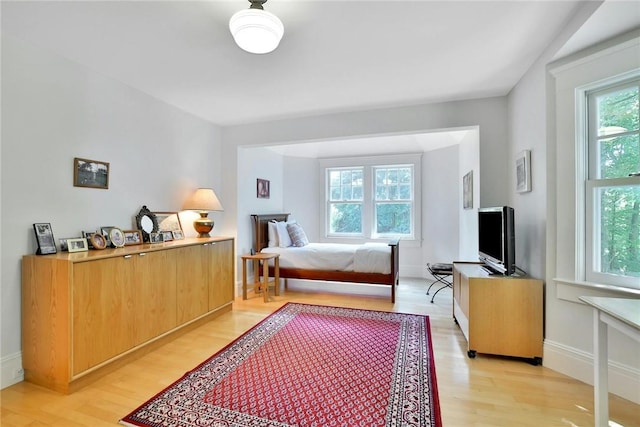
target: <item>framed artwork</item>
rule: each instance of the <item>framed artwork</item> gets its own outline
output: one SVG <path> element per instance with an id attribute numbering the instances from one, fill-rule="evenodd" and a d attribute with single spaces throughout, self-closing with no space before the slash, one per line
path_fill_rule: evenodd
<path id="1" fill-rule="evenodd" d="M 54 236 L 53 235 L 51 225 L 50 223 L 34 223 L 33 225 L 36 239 L 38 246 L 36 254 L 40 255 L 57 253 Z"/>
<path id="2" fill-rule="evenodd" d="M 473 209 L 473 171 L 469 171 L 463 178 L 463 209 Z"/>
<path id="3" fill-rule="evenodd" d="M 77 187 L 85 187 L 103 189 L 108 189 L 109 179 L 109 163 L 101 161 L 79 158 L 74 158 L 74 181 L 73 185 Z"/>
<path id="4" fill-rule="evenodd" d="M 178 213 L 176 212 L 154 212 L 158 225 L 158 230 L 162 232 L 163 231 L 182 231 L 182 228 Z"/>
<path id="5" fill-rule="evenodd" d="M 87 241 L 85 238 L 73 238 L 67 240 L 68 247 L 68 251 L 71 252 L 77 252 L 86 251 L 88 250 L 88 246 Z"/>
<path id="6" fill-rule="evenodd" d="M 531 181 L 530 158 L 530 150 L 524 150 L 519 153 L 516 159 L 515 166 L 516 164 L 516 191 L 520 193 L 529 192 L 531 191 Z"/>
<path id="7" fill-rule="evenodd" d="M 123 247 L 125 244 L 125 238 L 124 234 L 122 230 L 116 227 L 113 227 L 109 232 L 109 238 L 113 246 L 118 247 Z"/>
<path id="8" fill-rule="evenodd" d="M 103 235 L 99 233 L 90 233 L 88 236 L 88 240 L 91 244 L 91 248 L 99 250 L 104 249 L 108 246 L 107 238 Z"/>
<path id="9" fill-rule="evenodd" d="M 71 238 L 61 238 L 59 239 L 60 247 L 60 251 L 68 251 L 68 240 Z"/>
<path id="10" fill-rule="evenodd" d="M 142 235 L 140 231 L 141 230 L 124 230 L 125 246 L 142 244 L 143 242 Z"/>
<path id="11" fill-rule="evenodd" d="M 257 178 L 257 198 L 269 199 L 270 197 L 270 182 L 269 180 L 261 179 Z"/>
<path id="12" fill-rule="evenodd" d="M 150 243 L 162 243 L 163 241 L 163 233 L 153 232 L 149 234 L 149 239 Z"/>

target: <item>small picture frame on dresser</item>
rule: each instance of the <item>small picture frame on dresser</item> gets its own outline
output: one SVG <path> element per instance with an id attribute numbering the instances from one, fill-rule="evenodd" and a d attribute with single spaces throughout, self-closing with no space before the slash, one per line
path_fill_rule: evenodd
<path id="1" fill-rule="evenodd" d="M 149 242 L 153 244 L 158 243 L 162 243 L 163 241 L 163 235 L 162 233 L 154 232 L 150 233 L 149 234 Z"/>
<path id="2" fill-rule="evenodd" d="M 125 246 L 134 245 L 138 245 L 143 243 L 142 235 L 140 231 L 141 230 L 124 230 L 123 233 L 124 233 L 125 241 Z"/>
<path id="3" fill-rule="evenodd" d="M 51 254 L 57 253 L 57 249 L 55 244 L 55 240 L 52 232 L 51 223 L 34 223 L 33 226 L 38 247 L 36 254 L 40 255 Z"/>
<path id="4" fill-rule="evenodd" d="M 101 250 L 106 248 L 108 244 L 107 242 L 107 238 L 101 234 L 99 233 L 90 233 L 88 236 L 87 240 L 91 243 L 91 248 L 98 250 Z"/>
<path id="5" fill-rule="evenodd" d="M 59 239 L 60 247 L 60 251 L 63 252 L 68 251 L 68 240 L 72 238 L 61 238 Z"/>
<path id="6" fill-rule="evenodd" d="M 87 251 L 88 249 L 87 239 L 83 238 L 74 238 L 72 239 L 68 239 L 67 241 L 68 247 L 68 251 L 71 252 L 76 252 Z"/>

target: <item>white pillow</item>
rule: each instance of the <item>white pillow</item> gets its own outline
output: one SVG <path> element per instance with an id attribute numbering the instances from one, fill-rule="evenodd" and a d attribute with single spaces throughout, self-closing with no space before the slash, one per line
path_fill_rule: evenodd
<path id="1" fill-rule="evenodd" d="M 287 223 L 283 221 L 276 223 L 278 240 L 278 246 L 283 248 L 292 246 L 292 241 L 289 235 L 287 228 Z"/>
<path id="2" fill-rule="evenodd" d="M 271 220 L 268 224 L 268 247 L 278 247 L 279 245 L 277 230 L 276 222 Z"/>

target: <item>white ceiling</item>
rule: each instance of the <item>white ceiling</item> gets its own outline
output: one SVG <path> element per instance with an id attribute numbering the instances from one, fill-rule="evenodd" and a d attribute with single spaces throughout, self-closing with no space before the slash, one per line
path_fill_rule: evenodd
<path id="1" fill-rule="evenodd" d="M 228 29 L 228 20 L 233 13 L 250 5 L 247 1 L 177 1 L 2 1 L 2 33 L 11 35 L 47 49 L 195 115 L 222 126 L 318 114 L 503 95 L 507 94 L 575 12 L 579 1 L 387 1 L 269 0 L 264 8 L 277 15 L 284 22 L 285 34 L 277 50 L 267 55 L 254 55 L 244 52 L 235 45 Z M 640 25 L 640 2 L 608 0 L 594 15 L 592 22 L 564 48 L 567 53 Z"/>

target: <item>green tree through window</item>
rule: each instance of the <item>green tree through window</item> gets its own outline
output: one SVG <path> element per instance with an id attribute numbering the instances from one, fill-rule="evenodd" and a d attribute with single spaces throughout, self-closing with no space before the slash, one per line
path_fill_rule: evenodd
<path id="1" fill-rule="evenodd" d="M 640 98 L 639 81 L 634 81 L 592 92 L 588 96 L 589 122 L 589 173 L 587 191 L 591 192 L 591 205 L 586 209 L 593 209 L 592 234 L 586 238 L 592 239 L 592 253 L 585 255 L 593 257 L 592 269 L 596 272 L 626 277 L 640 277 L 640 187 L 636 175 L 640 170 L 640 115 L 639 102 Z"/>

